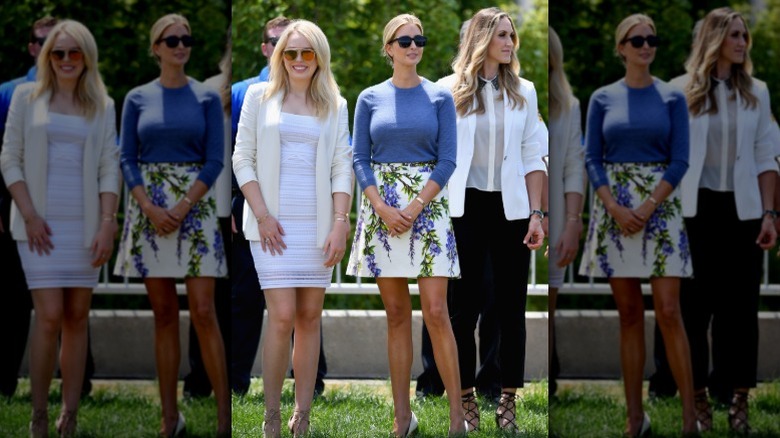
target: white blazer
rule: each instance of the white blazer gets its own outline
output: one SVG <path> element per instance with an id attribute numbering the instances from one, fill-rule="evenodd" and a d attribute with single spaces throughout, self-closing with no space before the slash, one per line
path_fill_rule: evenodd
<path id="1" fill-rule="evenodd" d="M 770 99 L 768 89 L 764 82 L 753 78 L 752 92 L 759 100 L 756 108 L 746 108 L 739 94 L 737 94 L 736 148 L 736 160 L 733 167 L 734 193 L 739 220 L 760 219 L 764 210 L 759 187 L 758 175 L 766 171 L 777 171 L 777 166 L 774 160 L 776 153 L 776 146 L 773 141 L 774 127 L 771 118 Z M 690 130 L 690 148 L 689 167 L 681 182 L 681 197 L 684 217 L 692 217 L 696 216 L 698 189 L 707 148 L 707 138 L 710 114 L 703 113 L 697 116 L 689 116 Z M 671 80 L 671 84 L 683 89 L 689 81 L 689 75 L 683 75 Z"/>
<path id="2" fill-rule="evenodd" d="M 51 93 L 45 92 L 33 100 L 32 95 L 36 82 L 21 84 L 15 89 L 10 106 L 0 159 L 0 167 L 7 186 L 19 181 L 25 182 L 37 214 L 46 217 L 47 192 L 48 140 L 46 129 L 49 118 L 49 104 Z M 83 158 L 84 230 L 84 246 L 89 248 L 100 226 L 100 193 L 107 192 L 119 194 L 120 183 L 119 174 L 119 148 L 116 142 L 115 109 L 113 100 L 106 95 L 105 107 L 99 109 L 89 124 L 89 131 L 84 150 Z M 12 236 L 16 240 L 27 241 L 24 219 L 14 201 L 11 211 L 10 222 Z"/>
<path id="3" fill-rule="evenodd" d="M 282 94 L 278 93 L 263 101 L 263 95 L 269 83 L 252 84 L 247 90 L 238 124 L 235 148 L 232 158 L 233 168 L 239 187 L 251 181 L 257 181 L 270 214 L 277 217 L 279 210 L 281 143 L 279 129 L 282 105 Z M 334 216 L 332 194 L 338 192 L 352 194 L 352 150 L 349 144 L 348 112 L 346 100 L 340 96 L 337 111 L 320 120 L 322 124 L 317 148 L 315 168 L 317 215 L 317 237 L 318 247 L 323 247 L 333 224 Z M 252 210 L 245 200 L 242 229 L 247 240 L 260 241 L 258 226 Z"/>
<path id="4" fill-rule="evenodd" d="M 530 216 L 529 199 L 524 176 L 532 171 L 545 171 L 545 166 L 541 157 L 548 148 L 547 131 L 538 114 L 537 97 L 533 83 L 520 77 L 520 93 L 526 99 L 522 109 L 512 108 L 505 90 L 503 97 L 504 105 L 504 153 L 501 174 L 502 198 L 506 220 L 526 219 Z M 465 117 L 457 116 L 457 149 L 456 168 L 449 180 L 448 185 L 450 217 L 462 217 L 464 212 L 466 184 L 475 148 L 476 113 Z M 438 80 L 437 84 L 451 91 L 455 80 L 455 74 Z"/>

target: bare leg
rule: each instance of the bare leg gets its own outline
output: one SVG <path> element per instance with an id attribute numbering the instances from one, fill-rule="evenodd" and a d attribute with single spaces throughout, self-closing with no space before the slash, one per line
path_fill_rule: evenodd
<path id="1" fill-rule="evenodd" d="M 380 294 L 386 311 L 388 336 L 387 351 L 388 355 L 394 408 L 394 420 L 393 430 L 396 436 L 405 433 L 411 420 L 410 393 L 411 368 L 413 359 L 411 325 L 412 313 L 411 302 L 406 278 L 377 278 Z"/>
<path id="2" fill-rule="evenodd" d="M 290 358 L 290 340 L 293 332 L 296 310 L 296 293 L 294 288 L 281 288 L 277 289 L 265 289 L 265 295 L 268 312 L 268 324 L 264 334 L 264 340 L 262 360 L 266 408 L 267 413 L 280 410 L 280 401 L 283 384 Z"/>
<path id="3" fill-rule="evenodd" d="M 447 394 L 450 408 L 450 431 L 454 433 L 459 432 L 465 432 L 464 423 L 465 418 L 460 399 L 461 387 L 457 347 L 450 322 L 447 304 L 447 278 L 441 277 L 432 277 L 418 279 L 423 316 L 430 335 L 434 354 L 434 358 Z"/>
<path id="4" fill-rule="evenodd" d="M 680 279 L 676 277 L 651 278 L 656 319 L 663 335 L 666 352 L 670 367 L 676 383 L 680 392 L 683 414 L 683 432 L 692 433 L 697 431 L 694 403 L 693 377 L 692 372 L 690 351 L 686 333 L 682 319 L 680 305 Z"/>
<path id="5" fill-rule="evenodd" d="M 162 426 L 161 431 L 168 436 L 175 428 L 178 420 L 177 389 L 180 360 L 179 317 L 179 308 L 175 280 L 171 278 L 148 278 L 144 281 L 154 314 L 155 328 L 155 350 L 156 364 L 162 411 Z"/>
<path id="6" fill-rule="evenodd" d="M 63 315 L 60 358 L 63 391 L 62 395 L 63 405 L 62 410 L 66 412 L 76 412 L 78 408 L 86 364 L 87 348 L 87 330 L 92 294 L 92 290 L 87 288 L 66 288 L 64 292 Z"/>
<path id="7" fill-rule="evenodd" d="M 61 329 L 63 316 L 63 291 L 59 289 L 35 289 L 31 290 L 35 312 L 35 321 L 32 331 L 30 354 L 30 374 L 33 411 L 46 411 L 48 407 L 48 394 L 56 362 L 58 335 Z"/>
<path id="8" fill-rule="evenodd" d="M 187 277 L 186 281 L 190 313 L 197 335 L 203 361 L 204 367 L 214 390 L 218 414 L 218 434 L 224 434 L 230 432 L 231 422 L 230 392 L 228 387 L 227 368 L 225 358 L 223 338 L 217 321 L 214 297 L 215 278 L 211 277 Z"/>
<path id="9" fill-rule="evenodd" d="M 644 323 L 644 307 L 639 278 L 614 278 L 609 280 L 613 295 L 618 309 L 620 322 L 620 338 L 621 366 L 623 375 L 627 409 L 627 417 L 626 432 L 633 437 L 641 427 L 644 416 L 642 401 L 642 389 L 645 358 Z"/>

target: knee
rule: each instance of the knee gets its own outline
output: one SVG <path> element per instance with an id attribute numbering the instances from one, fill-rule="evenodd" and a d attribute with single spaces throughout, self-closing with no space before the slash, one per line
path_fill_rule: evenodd
<path id="1" fill-rule="evenodd" d="M 294 309 L 274 309 L 273 311 L 269 311 L 268 318 L 269 329 L 281 334 L 288 337 L 292 334 L 295 323 L 295 319 L 296 315 Z"/>
<path id="2" fill-rule="evenodd" d="M 299 329 L 307 331 L 312 331 L 319 330 L 321 320 L 322 310 L 312 310 L 308 311 L 299 312 L 296 316 L 296 320 L 295 324 Z"/>
<path id="3" fill-rule="evenodd" d="M 673 304 L 669 305 L 663 305 L 655 309 L 655 314 L 657 321 L 662 328 L 673 327 L 679 325 L 682 319 L 681 312 L 679 305 Z"/>
<path id="4" fill-rule="evenodd" d="M 35 319 L 35 323 L 38 330 L 44 333 L 48 336 L 56 336 L 61 330 L 63 322 L 63 315 L 56 312 L 40 312 L 36 310 Z"/>
<path id="5" fill-rule="evenodd" d="M 169 326 L 174 324 L 178 325 L 179 321 L 179 311 L 178 307 L 174 302 L 169 304 L 161 305 L 156 306 L 153 310 L 154 316 L 155 326 L 160 327 Z"/>
<path id="6" fill-rule="evenodd" d="M 193 324 L 201 328 L 208 327 L 216 323 L 216 312 L 213 304 L 209 303 L 199 303 L 189 309 L 190 314 Z"/>
<path id="7" fill-rule="evenodd" d="M 450 325 L 449 314 L 446 305 L 443 303 L 429 306 L 424 316 L 426 326 L 431 330 L 441 330 L 446 328 Z"/>
<path id="8" fill-rule="evenodd" d="M 409 306 L 405 305 L 386 305 L 385 307 L 387 318 L 388 326 L 392 327 L 396 327 L 401 326 L 411 321 L 411 310 Z"/>
<path id="9" fill-rule="evenodd" d="M 621 329 L 635 327 L 635 326 L 644 324 L 644 309 L 640 302 L 640 304 L 634 304 L 622 307 L 619 312 L 619 317 Z"/>

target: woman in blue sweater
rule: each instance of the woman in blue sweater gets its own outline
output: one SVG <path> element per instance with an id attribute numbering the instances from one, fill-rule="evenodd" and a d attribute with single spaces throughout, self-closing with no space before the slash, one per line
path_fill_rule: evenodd
<path id="1" fill-rule="evenodd" d="M 383 53 L 393 68 L 393 78 L 362 91 L 358 99 L 354 120 L 353 161 L 357 179 L 364 194 L 347 272 L 350 276 L 375 277 L 388 317 L 388 350 L 394 406 L 394 434 L 407 437 L 417 429 L 417 420 L 410 407 L 409 386 L 413 353 L 411 332 L 412 310 L 407 280 L 417 278 L 424 320 L 431 336 L 436 362 L 450 400 L 450 433 L 465 432 L 464 416 L 457 395 L 460 390 L 457 350 L 447 309 L 447 280 L 460 275 L 457 253 L 445 186 L 455 168 L 456 141 L 455 110 L 452 98 L 446 90 L 419 76 L 416 70 L 427 41 L 420 19 L 408 14 L 402 14 L 392 19 L 385 27 Z"/>
<path id="2" fill-rule="evenodd" d="M 160 66 L 160 78 L 129 91 L 125 100 L 121 128 L 121 163 L 123 175 L 132 196 L 127 207 L 115 275 L 143 278 L 155 316 L 155 349 L 162 408 L 161 435 L 177 436 L 184 430 L 184 419 L 178 410 L 176 401 L 178 372 L 180 360 L 179 315 L 176 281 L 183 278 L 186 285 L 190 312 L 198 337 L 205 367 L 217 401 L 219 435 L 230 435 L 230 403 L 224 347 L 216 317 L 214 296 L 215 277 L 227 275 L 225 251 L 218 223 L 215 198 L 211 188 L 223 166 L 223 132 L 222 107 L 219 94 L 209 87 L 186 76 L 184 68 L 189 58 L 193 41 L 188 21 L 180 15 L 170 14 L 161 18 L 152 26 L 150 51 Z"/>
<path id="3" fill-rule="evenodd" d="M 693 402 L 692 376 L 688 344 L 680 313 L 679 297 L 680 277 L 691 277 L 692 269 L 687 236 L 682 218 L 682 207 L 677 188 L 688 166 L 688 124 L 685 97 L 680 91 L 652 76 L 649 71 L 659 42 L 652 19 L 642 14 L 634 14 L 623 20 L 616 29 L 616 51 L 626 68 L 625 78 L 596 90 L 591 97 L 587 117 L 585 170 L 598 196 L 593 202 L 580 275 L 608 278 L 620 317 L 621 366 L 623 373 L 627 407 L 626 433 L 630 436 L 643 436 L 650 432 L 650 421 L 642 406 L 642 387 L 645 358 L 644 313 L 641 280 L 650 278 L 656 316 L 664 338 L 671 368 L 681 396 L 683 411 L 683 432 L 695 432 L 697 428 Z"/>

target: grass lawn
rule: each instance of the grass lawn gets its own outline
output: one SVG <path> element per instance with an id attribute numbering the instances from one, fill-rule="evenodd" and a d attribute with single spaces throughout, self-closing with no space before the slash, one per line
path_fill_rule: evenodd
<path id="1" fill-rule="evenodd" d="M 81 401 L 78 418 L 78 437 L 105 437 L 130 438 L 157 437 L 160 425 L 160 407 L 156 381 L 109 381 L 93 380 L 93 389 L 90 396 Z M 0 438 L 24 438 L 29 436 L 28 426 L 31 414 L 30 381 L 22 378 L 14 396 L 9 399 L 0 397 Z M 179 408 L 185 417 L 189 437 L 212 437 L 216 435 L 216 404 L 213 397 L 197 400 L 181 401 L 181 390 L 183 383 L 179 384 Z M 52 383 L 49 400 L 49 424 L 50 436 L 55 437 L 55 422 L 59 414 L 61 404 L 60 381 L 56 378 Z"/>
<path id="2" fill-rule="evenodd" d="M 558 438 L 578 437 L 586 438 L 622 437 L 625 421 L 625 402 L 622 381 L 559 381 L 558 394 L 550 401 L 550 436 Z M 751 437 L 780 437 L 780 382 L 760 383 L 757 388 L 751 391 L 750 406 L 750 422 L 752 429 Z M 645 383 L 644 406 L 651 419 L 653 437 L 680 437 L 682 428 L 681 407 L 679 397 L 649 401 L 647 397 L 647 386 Z M 713 416 L 713 432 L 701 434 L 702 438 L 734 436 L 729 433 L 727 418 L 728 407 L 715 405 Z"/>
<path id="3" fill-rule="evenodd" d="M 311 437 L 389 437 L 392 429 L 392 402 L 389 381 L 339 381 L 326 379 L 325 393 L 314 402 L 311 415 Z M 534 382 L 519 391 L 518 410 L 519 423 L 523 437 L 548 437 L 548 402 L 546 382 Z M 261 380 L 254 379 L 248 395 L 233 398 L 233 437 L 261 437 L 264 406 L 264 395 Z M 420 422 L 417 437 L 446 437 L 449 423 L 447 399 L 440 397 L 417 400 L 414 396 L 414 386 L 409 386 L 412 397 L 412 409 Z M 487 401 L 480 400 L 480 409 L 482 416 L 481 432 L 469 434 L 469 437 L 491 437 L 518 436 L 503 433 L 496 428 L 494 417 L 495 405 Z M 282 396 L 282 419 L 284 425 L 292 412 L 294 401 L 292 380 L 288 380 L 285 384 Z M 291 436 L 286 429 L 283 436 Z"/>

